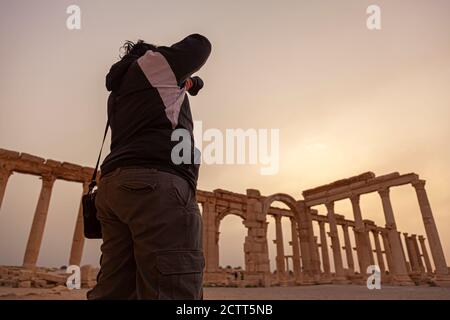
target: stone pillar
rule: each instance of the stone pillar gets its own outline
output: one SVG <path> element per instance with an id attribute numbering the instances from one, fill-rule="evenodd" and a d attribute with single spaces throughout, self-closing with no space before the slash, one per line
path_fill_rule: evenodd
<path id="1" fill-rule="evenodd" d="M 370 231 L 366 226 L 365 231 L 365 236 L 368 250 L 369 264 L 371 265 L 375 265 L 375 262 L 373 253 L 373 249 L 372 244 L 370 240 Z"/>
<path id="2" fill-rule="evenodd" d="M 408 237 L 404 237 L 406 238 L 407 246 L 409 247 L 409 251 L 411 255 L 410 257 L 411 267 L 413 271 L 417 273 L 421 273 L 420 265 L 419 260 L 420 258 L 417 251 L 415 247 L 413 238 L 410 236 Z"/>
<path id="3" fill-rule="evenodd" d="M 388 237 L 387 232 L 383 231 L 382 230 L 381 234 L 383 242 L 384 249 L 386 257 L 389 272 L 391 275 L 393 268 L 393 263 L 392 254 L 390 246 Z"/>
<path id="4" fill-rule="evenodd" d="M 23 267 L 28 268 L 34 268 L 38 259 L 40 249 L 43 237 L 48 211 L 52 190 L 55 181 L 55 177 L 51 175 L 44 175 L 41 177 L 42 181 L 42 185 L 31 228 L 27 244 L 23 262 Z"/>
<path id="5" fill-rule="evenodd" d="M 301 270 L 300 255 L 300 251 L 298 239 L 299 239 L 297 228 L 297 224 L 294 218 L 290 216 L 291 226 L 291 241 L 290 243 L 292 247 L 293 256 L 292 254 L 293 265 L 293 269 L 295 278 L 297 281 L 301 281 Z"/>
<path id="6" fill-rule="evenodd" d="M 332 246 L 334 263 L 335 269 L 335 279 L 334 279 L 337 283 L 346 281 L 344 272 L 341 252 L 341 248 L 339 240 L 336 220 L 334 210 L 334 202 L 326 202 L 327 213 L 328 219 L 330 227 L 330 234 Z"/>
<path id="7" fill-rule="evenodd" d="M 298 229 L 300 246 L 301 255 L 302 277 L 302 284 L 312 284 L 316 283 L 320 280 L 320 259 L 316 255 L 314 240 L 314 233 L 312 225 L 311 209 L 305 205 L 304 201 L 298 201 L 297 204 L 298 208 L 297 216 Z M 316 265 L 318 261 L 319 265 Z"/>
<path id="8" fill-rule="evenodd" d="M 417 271 L 417 266 L 412 249 L 409 237 L 408 238 L 408 233 L 403 233 L 404 237 L 404 240 L 408 256 L 408 259 L 410 267 L 410 271 L 418 272 Z"/>
<path id="9" fill-rule="evenodd" d="M 13 173 L 13 171 L 7 168 L 0 166 L 0 208 L 1 210 L 2 203 L 6 189 L 7 183 L 9 179 L 9 178 Z"/>
<path id="10" fill-rule="evenodd" d="M 379 267 L 382 274 L 383 275 L 385 274 L 386 270 L 384 262 L 383 254 L 381 249 L 381 245 L 379 239 L 379 231 L 377 230 L 372 230 L 374 238 L 375 245 L 378 264 Z"/>
<path id="11" fill-rule="evenodd" d="M 369 250 L 367 242 L 367 238 L 365 232 L 365 228 L 364 223 L 362 217 L 360 206 L 360 195 L 354 195 L 349 199 L 351 200 L 354 217 L 355 225 L 354 231 L 355 233 L 355 237 L 356 247 L 358 259 L 360 270 L 361 275 L 366 276 L 366 272 L 367 268 L 370 263 L 369 258 Z"/>
<path id="12" fill-rule="evenodd" d="M 319 268 L 320 270 L 320 259 L 319 248 L 318 237 L 316 236 L 314 236 L 314 242 L 315 254 L 317 258 L 318 256 L 318 260 L 316 260 L 316 264 L 317 263 L 319 264 Z"/>
<path id="13" fill-rule="evenodd" d="M 423 221 L 430 248 L 431 254 L 433 258 L 436 270 L 436 281 L 442 281 L 450 283 L 450 277 L 448 268 L 441 243 L 436 225 L 431 208 L 425 188 L 425 180 L 419 180 L 415 182 L 414 181 L 413 185 L 415 189 L 418 200 Z"/>
<path id="14" fill-rule="evenodd" d="M 410 236 L 411 240 L 415 253 L 417 257 L 417 260 L 420 272 L 424 275 L 425 273 L 425 269 L 419 247 L 417 239 L 417 235 L 414 234 Z"/>
<path id="15" fill-rule="evenodd" d="M 285 266 L 286 274 L 287 275 L 286 278 L 289 278 L 289 258 L 292 256 L 285 256 L 284 258 L 285 262 Z"/>
<path id="16" fill-rule="evenodd" d="M 84 235 L 83 216 L 83 209 L 82 202 L 80 199 L 80 203 L 75 227 L 73 237 L 69 260 L 69 265 L 76 265 L 80 266 L 81 262 L 84 245 L 84 241 L 85 239 Z M 82 186 L 83 187 L 82 196 L 88 192 L 89 184 L 91 182 L 84 182 Z"/>
<path id="17" fill-rule="evenodd" d="M 247 189 L 246 218 L 243 223 L 247 228 L 248 232 L 244 244 L 245 257 L 246 275 L 246 279 L 253 283 L 267 287 L 271 284 L 270 268 L 269 261 L 267 239 L 267 227 L 266 214 L 263 210 L 263 202 L 259 190 Z"/>
<path id="18" fill-rule="evenodd" d="M 344 241 L 345 245 L 344 247 L 346 254 L 347 262 L 349 271 L 352 273 L 354 273 L 355 269 L 354 268 L 354 262 L 353 257 L 352 248 L 349 235 L 348 228 L 349 227 L 347 223 L 345 223 L 341 225 L 343 230 L 344 236 Z"/>
<path id="19" fill-rule="evenodd" d="M 205 258 L 206 256 L 205 270 L 207 273 L 211 273 L 218 272 L 219 268 L 219 255 L 217 222 L 216 203 L 216 199 L 208 197 L 206 202 L 203 203 L 202 217 L 203 223 L 203 247 Z"/>
<path id="20" fill-rule="evenodd" d="M 274 218 L 275 218 L 276 228 L 276 240 L 274 240 L 275 245 L 276 243 L 277 253 L 276 259 L 277 271 L 277 277 L 280 283 L 284 285 L 286 281 L 286 269 L 284 255 L 285 257 L 284 251 L 283 236 L 282 232 L 281 217 L 280 215 L 275 215 Z"/>
<path id="21" fill-rule="evenodd" d="M 324 221 L 318 221 L 320 230 L 320 237 L 321 249 L 322 257 L 323 269 L 325 277 L 329 278 L 331 276 L 330 269 L 330 262 L 328 248 L 327 237 L 325 229 L 325 225 Z"/>
<path id="22" fill-rule="evenodd" d="M 391 247 L 393 262 L 392 279 L 395 284 L 406 285 L 412 285 L 414 284 L 410 278 L 407 271 L 406 262 L 404 256 L 402 252 L 402 247 L 399 235 L 398 234 L 394 215 L 389 195 L 389 188 L 384 189 L 378 190 L 382 201 L 383 208 L 389 240 Z"/>
<path id="23" fill-rule="evenodd" d="M 420 243 L 420 245 L 426 268 L 427 273 L 430 275 L 433 273 L 433 269 L 432 268 L 431 263 L 427 250 L 425 242 L 425 238 L 423 236 L 419 236 L 418 239 Z"/>

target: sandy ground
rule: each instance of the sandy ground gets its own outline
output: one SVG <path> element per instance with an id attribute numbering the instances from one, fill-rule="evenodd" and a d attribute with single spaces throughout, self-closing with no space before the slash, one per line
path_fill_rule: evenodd
<path id="1" fill-rule="evenodd" d="M 450 300 L 450 288 L 422 286 L 408 287 L 401 287 L 385 286 L 378 290 L 369 290 L 364 286 L 322 285 L 318 286 L 288 287 L 254 288 L 205 288 L 204 294 L 205 299 L 230 300 L 271 300 L 275 299 L 280 300 L 301 300 L 305 299 L 320 300 L 336 299 L 341 300 L 352 300 L 356 299 L 367 300 L 395 300 L 399 299 L 406 300 L 410 299 L 429 300 Z M 85 299 L 87 289 L 69 291 L 69 290 L 63 287 L 55 289 L 29 289 L 0 287 L 0 300 L 81 300 Z"/>

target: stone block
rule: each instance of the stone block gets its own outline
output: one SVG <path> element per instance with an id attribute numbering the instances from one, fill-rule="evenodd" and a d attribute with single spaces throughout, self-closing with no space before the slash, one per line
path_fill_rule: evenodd
<path id="1" fill-rule="evenodd" d="M 18 279 L 21 281 L 26 281 L 31 280 L 34 275 L 34 272 L 31 270 L 20 270 L 19 273 Z"/>
<path id="2" fill-rule="evenodd" d="M 96 281 L 96 278 L 99 271 L 99 269 L 91 265 L 85 265 L 80 268 L 81 274 L 81 279 L 82 283 Z"/>
<path id="3" fill-rule="evenodd" d="M 260 222 L 265 222 L 266 220 L 266 214 L 261 213 L 257 213 L 256 216 L 256 220 Z"/>
<path id="4" fill-rule="evenodd" d="M 4 275 L 8 275 L 8 269 L 5 267 L 0 267 L 0 278 L 4 276 Z"/>
<path id="5" fill-rule="evenodd" d="M 20 156 L 20 157 L 22 160 L 26 160 L 32 162 L 40 163 L 44 163 L 45 159 L 40 157 L 35 156 L 30 154 L 25 153 L 21 153 Z"/>
<path id="6" fill-rule="evenodd" d="M 40 288 L 46 288 L 48 285 L 47 281 L 42 279 L 36 279 L 32 281 L 32 283 L 33 287 Z"/>
<path id="7" fill-rule="evenodd" d="M 256 236 L 261 237 L 265 237 L 266 235 L 266 233 L 264 229 L 263 228 L 259 228 L 257 229 L 256 230 Z"/>
<path id="8" fill-rule="evenodd" d="M 10 279 L 4 279 L 0 281 L 0 286 L 7 287 L 17 287 L 17 281 Z"/>
<path id="9" fill-rule="evenodd" d="M 252 197 L 257 198 L 261 196 L 260 191 L 256 189 L 247 189 L 246 192 L 247 197 Z"/>
<path id="10" fill-rule="evenodd" d="M 31 288 L 31 281 L 29 280 L 25 281 L 19 281 L 18 283 L 18 287 L 21 288 Z"/>
<path id="11" fill-rule="evenodd" d="M 49 273 L 43 272 L 39 272 L 36 274 L 39 279 L 41 279 L 58 284 L 65 284 L 69 275 L 68 273 L 67 275 L 63 274 Z"/>
<path id="12" fill-rule="evenodd" d="M 11 151 L 6 149 L 1 149 L 0 147 L 0 158 L 10 159 L 14 159 L 19 157 L 20 155 L 20 153 L 15 151 Z"/>

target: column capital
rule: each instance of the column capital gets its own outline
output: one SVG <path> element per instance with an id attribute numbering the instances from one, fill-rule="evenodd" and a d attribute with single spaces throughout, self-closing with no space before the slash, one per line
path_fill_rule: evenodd
<path id="1" fill-rule="evenodd" d="M 425 241 L 426 239 L 423 235 L 419 235 L 418 237 L 419 241 Z"/>
<path id="2" fill-rule="evenodd" d="M 426 182 L 425 180 L 417 180 L 411 183 L 413 187 L 417 190 L 424 190 Z"/>
<path id="3" fill-rule="evenodd" d="M 378 192 L 382 198 L 386 198 L 389 197 L 390 191 L 389 187 L 384 187 L 379 190 L 378 191 Z"/>
<path id="4" fill-rule="evenodd" d="M 351 200 L 352 204 L 359 204 L 360 200 L 360 195 L 358 194 L 353 194 L 348 198 Z"/>
<path id="5" fill-rule="evenodd" d="M 2 165 L 4 166 L 0 166 L 0 176 L 7 177 L 8 177 L 13 174 L 13 169 L 10 167 L 6 165 Z"/>
<path id="6" fill-rule="evenodd" d="M 334 213 L 334 201 L 326 201 L 325 204 L 326 207 L 328 212 Z"/>
<path id="7" fill-rule="evenodd" d="M 281 222 L 281 215 L 275 214 L 277 215 L 273 215 L 274 218 L 276 222 Z"/>
<path id="8" fill-rule="evenodd" d="M 41 175 L 40 179 L 42 180 L 44 188 L 45 187 L 49 187 L 53 186 L 54 182 L 55 182 L 56 178 L 54 175 L 46 173 L 45 173 Z"/>

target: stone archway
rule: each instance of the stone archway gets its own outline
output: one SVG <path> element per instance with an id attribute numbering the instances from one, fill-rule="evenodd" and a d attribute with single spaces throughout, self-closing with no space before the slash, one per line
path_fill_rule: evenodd
<path id="1" fill-rule="evenodd" d="M 297 201 L 292 197 L 283 193 L 276 193 L 265 198 L 263 202 L 263 213 L 267 215 L 272 203 L 276 201 L 280 202 L 288 206 L 292 213 L 291 221 L 292 225 L 291 230 L 292 234 L 293 264 L 296 283 L 301 284 L 311 283 L 313 278 L 312 261 L 311 253 L 314 248 L 311 239 L 313 238 L 312 223 L 311 217 L 307 215 L 301 202 Z M 284 250 L 282 241 L 281 220 L 281 215 L 274 215 L 276 223 L 277 245 L 277 272 L 278 278 L 281 284 L 285 284 L 287 277 L 285 272 L 284 255 Z"/>
<path id="2" fill-rule="evenodd" d="M 215 227 L 217 231 L 216 234 L 217 257 L 217 263 L 220 264 L 220 246 L 219 246 L 221 234 L 220 229 L 221 222 L 225 219 L 225 217 L 232 215 L 241 218 L 243 226 L 246 228 L 245 223 L 246 220 L 245 213 L 240 210 L 231 208 L 227 208 L 219 212 L 216 217 L 215 222 Z M 245 239 L 242 243 L 242 254 L 245 256 L 244 245 Z M 245 271 L 245 257 L 243 263 L 244 262 L 242 267 L 243 267 Z"/>

